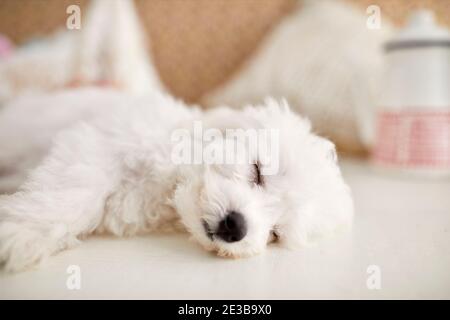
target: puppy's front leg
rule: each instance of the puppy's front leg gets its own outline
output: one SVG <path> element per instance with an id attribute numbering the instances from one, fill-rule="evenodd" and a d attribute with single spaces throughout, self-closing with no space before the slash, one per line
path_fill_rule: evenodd
<path id="1" fill-rule="evenodd" d="M 33 264 L 41 262 L 47 256 L 76 244 L 78 236 L 92 232 L 98 225 L 102 218 L 105 200 L 115 184 L 114 165 L 110 159 L 107 146 L 99 142 L 94 129 L 86 127 L 64 134 L 57 142 L 49 157 L 33 172 L 26 183 L 15 194 L 0 197 L 0 263 L 7 271 L 19 271 Z"/>

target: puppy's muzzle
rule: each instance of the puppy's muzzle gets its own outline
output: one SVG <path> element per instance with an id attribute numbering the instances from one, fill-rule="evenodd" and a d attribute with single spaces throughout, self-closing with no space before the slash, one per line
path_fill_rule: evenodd
<path id="1" fill-rule="evenodd" d="M 226 242 L 235 242 L 239 241 L 243 239 L 247 233 L 247 225 L 244 216 L 240 213 L 234 211 L 230 211 L 227 215 L 219 224 L 218 228 L 215 235 Z"/>

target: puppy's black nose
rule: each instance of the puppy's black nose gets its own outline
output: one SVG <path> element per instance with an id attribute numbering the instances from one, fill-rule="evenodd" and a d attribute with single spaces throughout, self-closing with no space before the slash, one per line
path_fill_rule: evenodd
<path id="1" fill-rule="evenodd" d="M 247 227 L 246 222 L 242 214 L 234 211 L 230 211 L 227 215 L 219 224 L 216 234 L 218 237 L 227 242 L 235 242 L 239 241 L 244 238 L 247 232 Z"/>

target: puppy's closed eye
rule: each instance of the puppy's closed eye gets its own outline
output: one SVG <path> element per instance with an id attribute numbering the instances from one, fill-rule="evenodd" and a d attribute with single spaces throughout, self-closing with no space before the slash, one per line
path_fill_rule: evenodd
<path id="1" fill-rule="evenodd" d="M 277 231 L 276 230 L 272 230 L 270 233 L 268 243 L 275 243 L 279 241 L 279 235 Z"/>
<path id="2" fill-rule="evenodd" d="M 263 177 L 261 173 L 259 161 L 252 165 L 254 170 L 253 175 L 253 183 L 259 186 L 263 186 L 264 185 L 264 181 Z"/>

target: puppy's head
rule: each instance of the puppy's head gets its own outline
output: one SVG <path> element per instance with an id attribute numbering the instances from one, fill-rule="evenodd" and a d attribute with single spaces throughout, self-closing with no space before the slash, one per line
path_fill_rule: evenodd
<path id="1" fill-rule="evenodd" d="M 193 164 L 179 165 L 179 179 L 173 200 L 182 222 L 195 240 L 208 250 L 212 250 L 223 256 L 240 257 L 252 255 L 263 251 L 269 243 L 276 242 L 289 247 L 306 244 L 318 237 L 332 232 L 341 227 L 350 227 L 354 208 L 349 189 L 344 182 L 338 167 L 334 145 L 329 141 L 313 134 L 308 121 L 291 112 L 285 103 L 267 100 L 264 106 L 246 108 L 240 111 L 223 108 L 207 113 L 202 120 L 203 136 L 192 138 L 192 150 L 202 150 L 202 159 L 193 160 Z M 237 131 L 246 136 L 245 140 Z M 256 133 L 257 142 L 253 139 Z"/>

